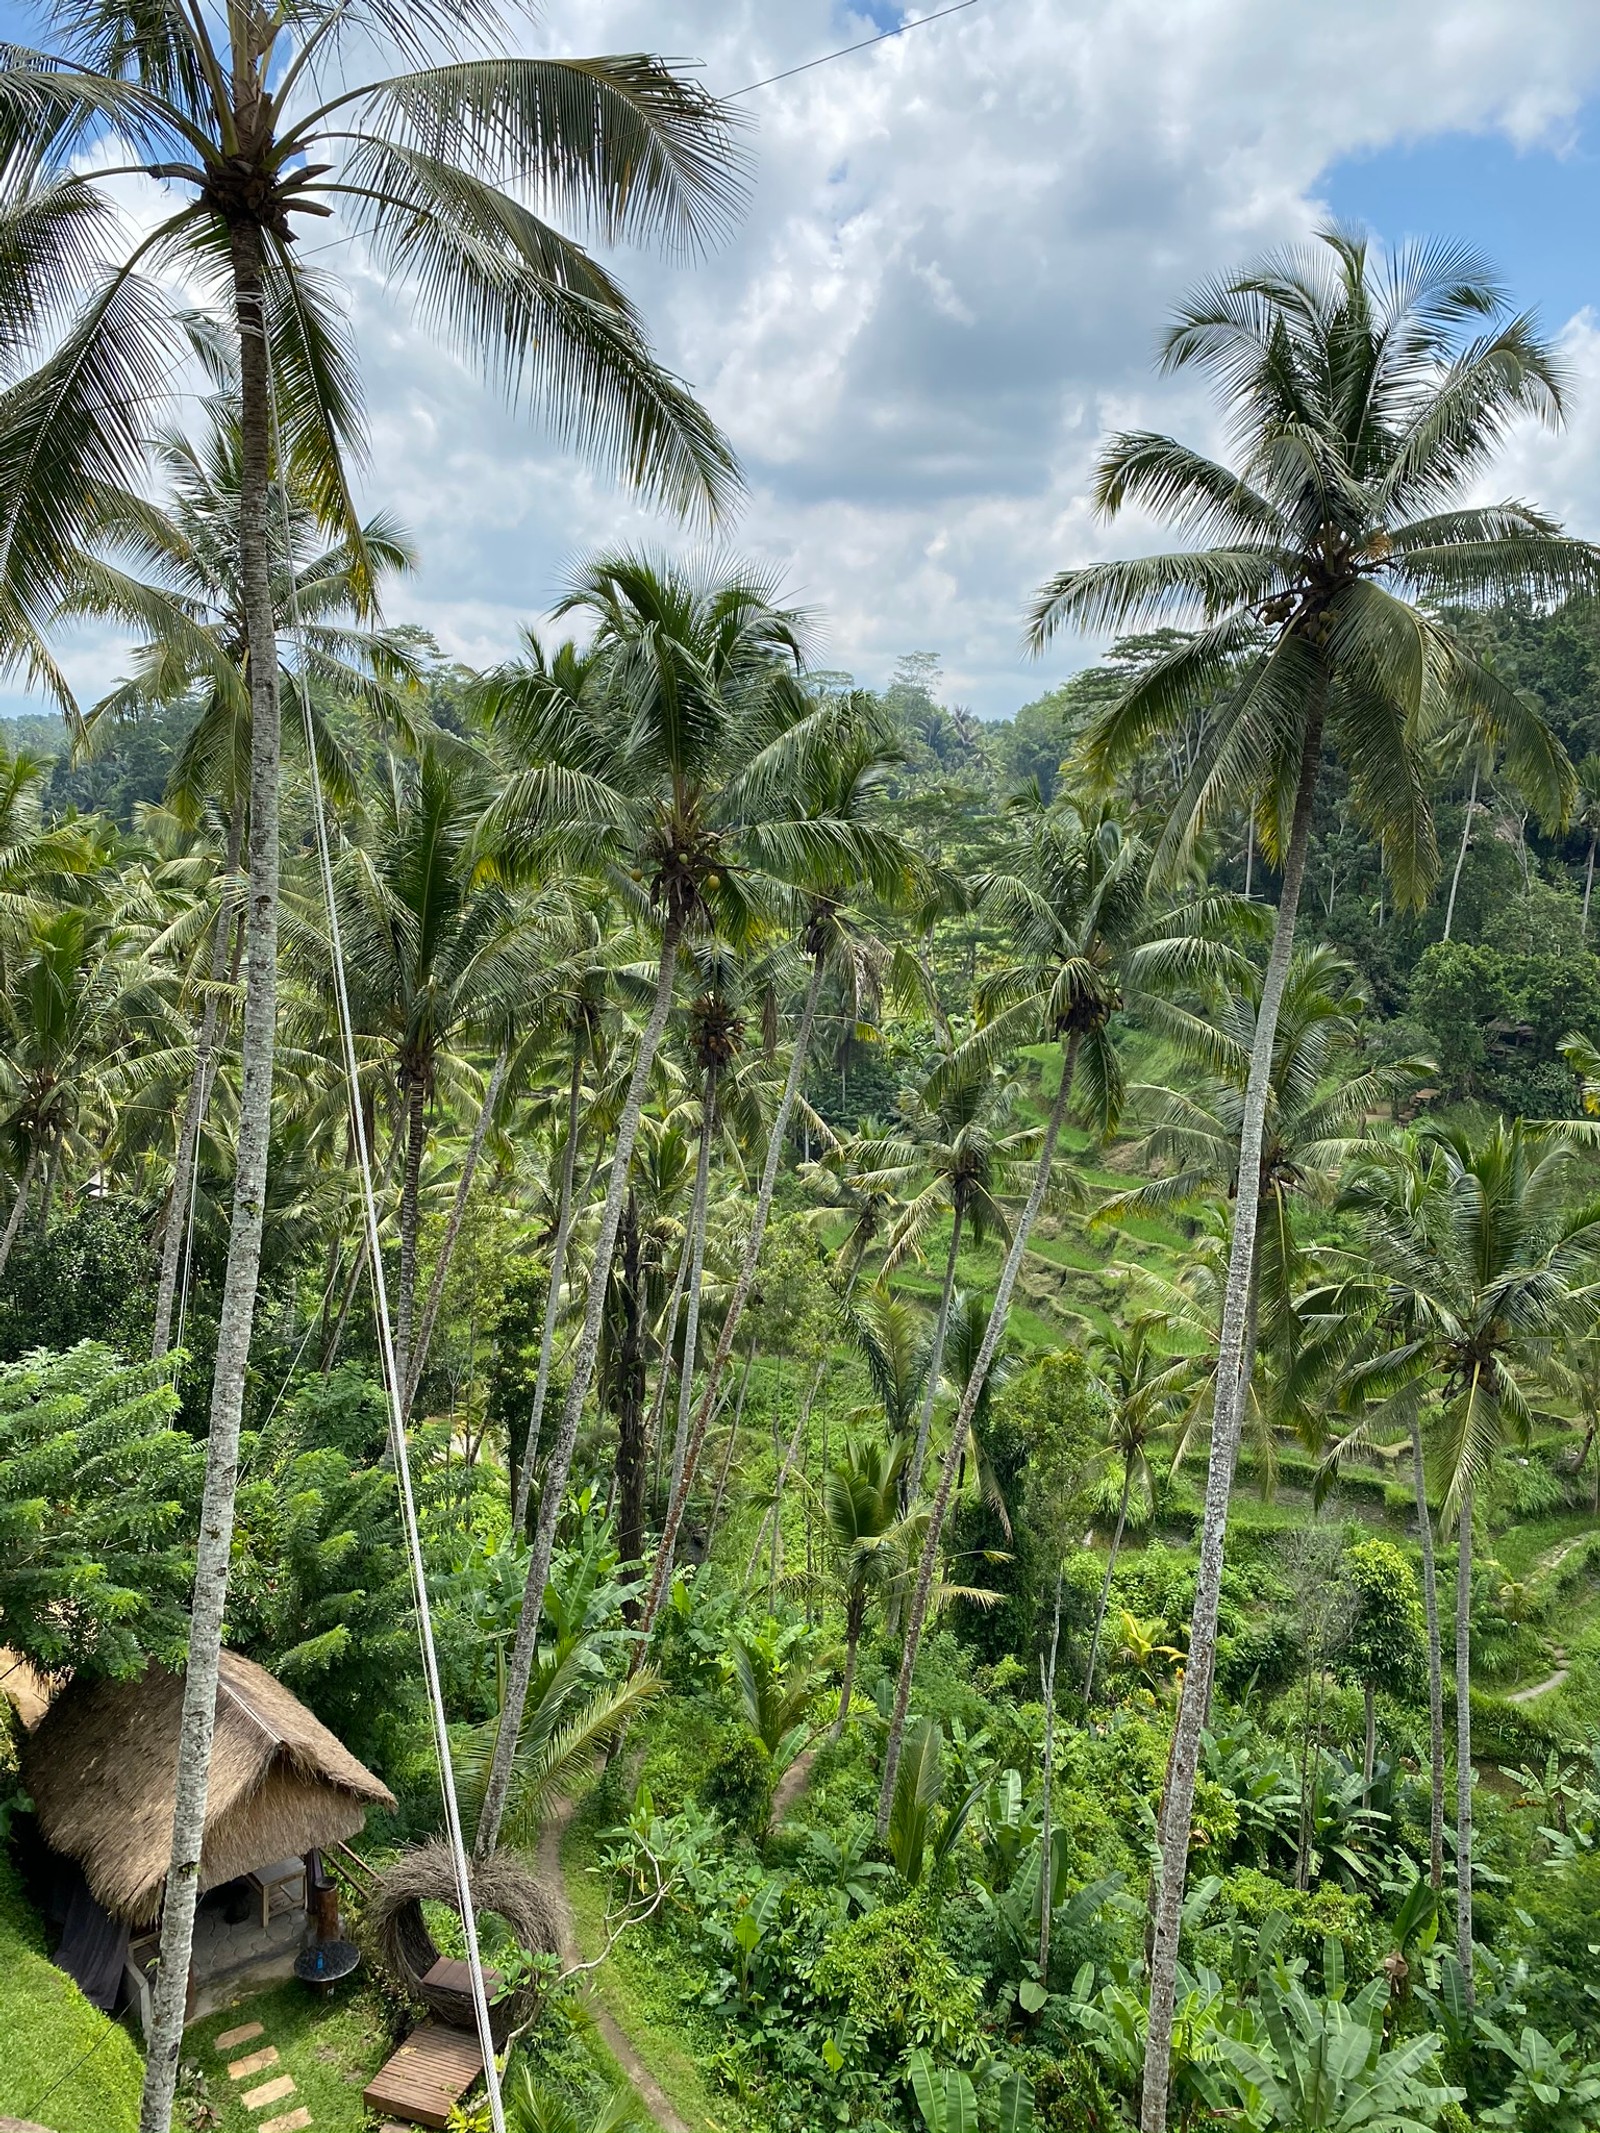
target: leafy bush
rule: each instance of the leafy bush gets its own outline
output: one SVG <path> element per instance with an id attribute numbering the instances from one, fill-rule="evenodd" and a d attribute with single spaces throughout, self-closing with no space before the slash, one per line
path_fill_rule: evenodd
<path id="1" fill-rule="evenodd" d="M 775 1779 L 772 1758 L 762 1741 L 742 1725 L 730 1724 L 722 1729 L 720 1739 L 698 1788 L 698 1797 L 734 1831 L 755 1838 L 763 1834 L 770 1818 Z"/>
<path id="2" fill-rule="evenodd" d="M 815 1991 L 845 2009 L 856 2032 L 876 2045 L 886 2064 L 915 2046 L 933 2047 L 943 2057 L 961 2060 L 977 2050 L 981 1981 L 962 1972 L 941 1944 L 933 1918 L 923 1902 L 916 1898 L 859 1916 L 831 1937 L 811 1976 Z"/>

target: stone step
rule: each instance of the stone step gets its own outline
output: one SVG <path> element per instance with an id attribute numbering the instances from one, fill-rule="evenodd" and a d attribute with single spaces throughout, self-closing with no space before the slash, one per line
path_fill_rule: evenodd
<path id="1" fill-rule="evenodd" d="M 258 2133 L 301 2133 L 301 2129 L 311 2127 L 312 2119 L 309 2110 L 303 2107 L 299 2107 L 290 2112 L 263 2122 Z"/>
<path id="2" fill-rule="evenodd" d="M 276 2047 L 268 2046 L 241 2059 L 230 2062 L 227 2069 L 230 2079 L 236 2081 L 240 2080 L 277 2064 L 279 2056 Z"/>
<path id="3" fill-rule="evenodd" d="M 225 2053 L 263 2034 L 263 2025 L 259 2022 L 249 2022 L 219 2034 L 214 2042 L 214 2048 L 220 2053 Z"/>
<path id="4" fill-rule="evenodd" d="M 241 2099 L 246 2108 L 259 2110 L 294 2093 L 297 2086 L 291 2075 L 283 2074 L 255 2089 L 246 2092 Z"/>

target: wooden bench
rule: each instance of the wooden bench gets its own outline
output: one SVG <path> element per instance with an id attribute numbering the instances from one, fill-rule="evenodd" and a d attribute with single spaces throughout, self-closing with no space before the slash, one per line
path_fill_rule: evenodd
<path id="1" fill-rule="evenodd" d="M 363 2091 L 363 2101 L 368 2111 L 437 2130 L 447 2127 L 452 2108 L 482 2074 L 482 2054 L 475 2034 L 425 2022 L 405 2041 Z"/>

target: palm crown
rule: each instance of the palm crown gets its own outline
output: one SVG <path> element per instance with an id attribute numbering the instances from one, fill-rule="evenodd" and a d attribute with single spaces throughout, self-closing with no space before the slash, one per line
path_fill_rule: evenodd
<path id="1" fill-rule="evenodd" d="M 1224 396 L 1236 451 L 1228 465 L 1161 434 L 1134 431 L 1112 439 L 1097 469 L 1096 502 L 1109 517 L 1131 504 L 1160 512 L 1213 545 L 1064 571 L 1040 591 L 1031 618 L 1036 645 L 1066 626 L 1126 630 L 1174 621 L 1200 624 L 1095 721 L 1084 741 L 1089 763 L 1108 771 L 1179 721 L 1197 698 L 1218 697 L 1210 745 L 1198 754 L 1162 844 L 1163 861 L 1177 861 L 1219 803 L 1243 795 L 1256 810 L 1270 852 L 1285 849 L 1307 732 L 1328 737 L 1349 772 L 1351 811 L 1380 840 L 1399 896 L 1418 903 L 1439 871 L 1428 779 L 1430 749 L 1446 736 L 1473 730 L 1504 757 L 1521 790 L 1552 825 L 1564 819 L 1574 790 L 1570 765 L 1538 716 L 1449 630 L 1432 605 L 1557 598 L 1600 586 L 1600 553 L 1517 500 L 1482 506 L 1463 501 L 1517 417 L 1559 418 L 1561 373 L 1528 317 L 1512 316 L 1501 288 L 1477 254 L 1453 245 L 1410 246 L 1381 268 L 1360 238 L 1329 229 L 1317 249 L 1286 253 L 1251 272 L 1203 287 L 1180 311 L 1164 342 L 1164 368 L 1205 370 Z"/>

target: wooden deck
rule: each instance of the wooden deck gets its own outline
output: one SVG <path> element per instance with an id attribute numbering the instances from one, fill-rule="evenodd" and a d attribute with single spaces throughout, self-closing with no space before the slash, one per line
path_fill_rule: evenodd
<path id="1" fill-rule="evenodd" d="M 446 2128 L 452 2108 L 482 2074 L 481 2048 L 475 2034 L 425 2022 L 403 2043 L 363 2092 L 364 2105 L 370 2112 L 434 2129 Z"/>

